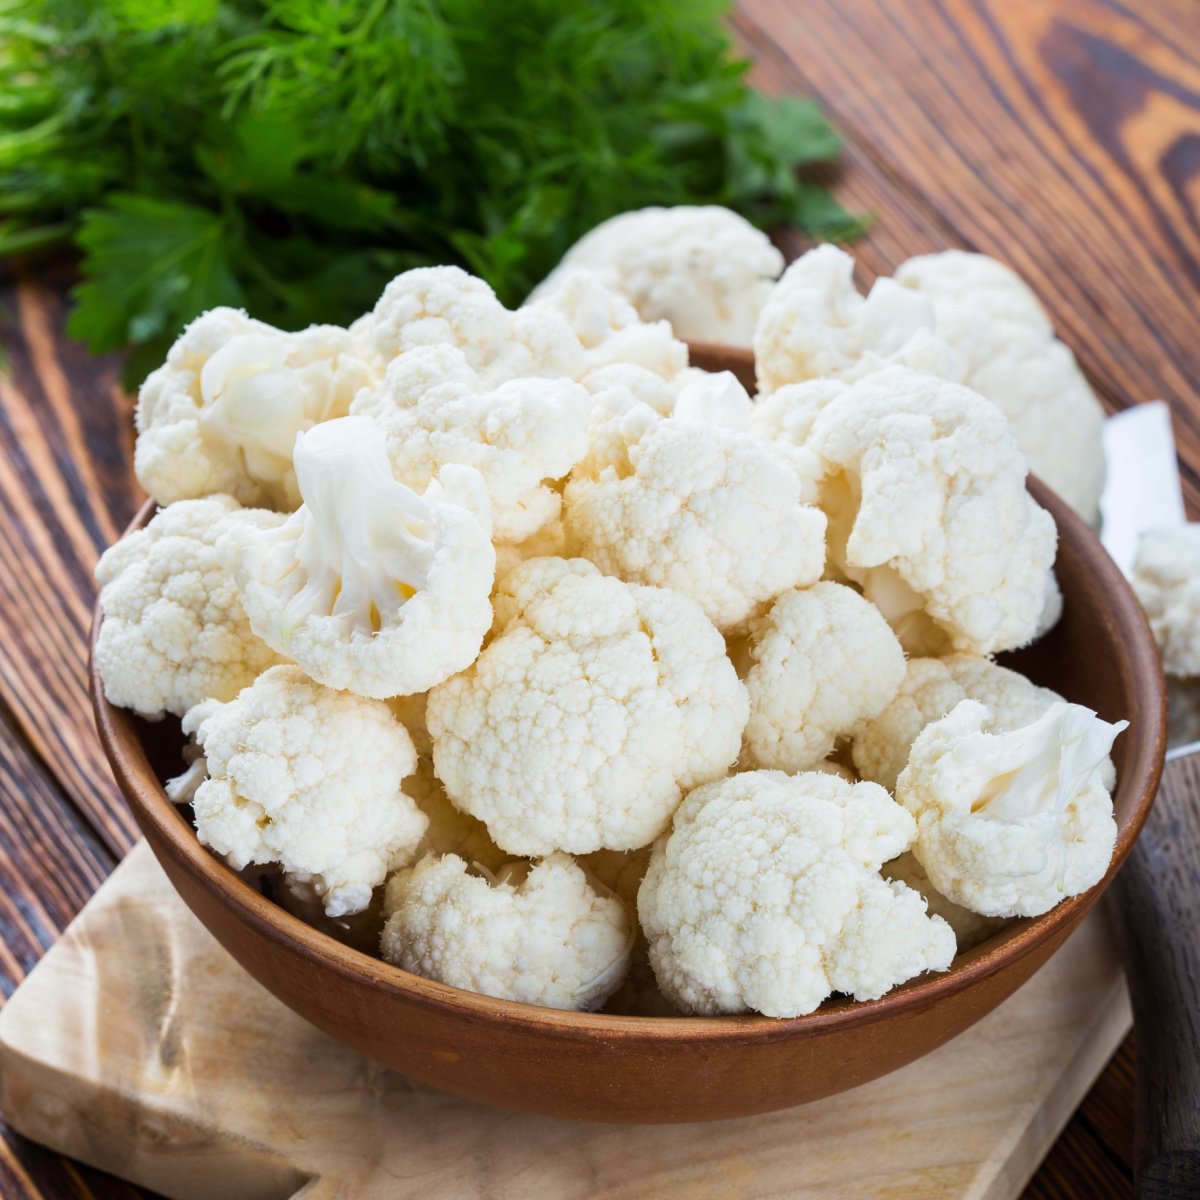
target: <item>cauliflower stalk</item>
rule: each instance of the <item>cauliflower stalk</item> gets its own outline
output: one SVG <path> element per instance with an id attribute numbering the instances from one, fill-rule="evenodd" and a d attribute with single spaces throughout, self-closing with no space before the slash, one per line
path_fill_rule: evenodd
<path id="1" fill-rule="evenodd" d="M 1140 540 L 1134 565 L 1133 586 L 1145 610 L 1161 654 L 1164 669 L 1169 675 L 1189 679 L 1200 674 L 1200 523 L 1147 531 Z"/>

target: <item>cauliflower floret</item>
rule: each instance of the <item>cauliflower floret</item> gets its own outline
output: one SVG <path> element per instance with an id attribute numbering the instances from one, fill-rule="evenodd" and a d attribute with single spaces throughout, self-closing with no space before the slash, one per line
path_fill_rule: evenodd
<path id="1" fill-rule="evenodd" d="M 255 633 L 323 684 L 378 698 L 422 692 L 473 662 L 491 623 L 490 595 L 495 565 L 486 495 L 478 473 L 464 466 L 445 466 L 422 497 L 392 478 L 381 429 L 365 417 L 348 417 L 322 424 L 297 439 L 295 461 L 304 505 L 274 531 L 251 531 L 240 526 L 231 532 L 228 551 L 236 558 L 242 601 Z"/>
<path id="2" fill-rule="evenodd" d="M 754 664 L 745 677 L 750 700 L 750 714 L 744 736 L 742 761 L 752 766 L 794 772 L 812 768 L 831 753 L 838 739 L 851 733 L 863 722 L 877 716 L 892 700 L 905 677 L 905 653 L 881 613 L 851 588 L 827 580 L 809 589 L 783 592 L 766 615 L 751 623 L 749 653 Z"/>
<path id="3" fill-rule="evenodd" d="M 1037 686 L 1019 673 L 999 666 L 985 658 L 964 654 L 952 654 L 942 659 L 916 658 L 909 660 L 903 682 L 891 703 L 876 718 L 855 732 L 851 758 L 859 775 L 893 791 L 916 737 L 928 725 L 949 713 L 961 701 L 968 698 L 984 704 L 990 713 L 984 731 L 1001 733 L 1032 723 L 1062 697 L 1048 689 Z"/>
<path id="4" fill-rule="evenodd" d="M 534 301 L 555 288 L 564 273 L 580 267 L 596 270 L 608 284 L 627 298 L 645 321 L 667 320 L 679 338 L 750 347 L 756 319 L 785 263 L 766 235 L 731 210 L 717 206 L 679 206 L 670 208 L 652 207 L 620 214 L 595 227 L 568 250 L 557 267 L 529 298 Z"/>
<path id="5" fill-rule="evenodd" d="M 499 633 L 470 669 L 431 690 L 427 713 L 437 771 L 454 803 L 486 823 L 492 839 L 511 854 L 534 856 L 560 849 L 580 855 L 603 848 L 623 850 L 645 846 L 664 830 L 685 789 L 723 774 L 736 758 L 748 707 L 745 689 L 726 656 L 722 637 L 690 599 L 665 589 L 631 585 L 605 576 L 584 560 L 534 559 L 511 572 L 496 598 Z"/>
<path id="6" fill-rule="evenodd" d="M 1007 266 L 987 256 L 954 250 L 912 258 L 896 271 L 896 281 L 932 300 L 935 333 L 957 353 L 964 364 L 961 380 L 1002 409 L 1032 470 L 1089 521 L 1097 525 L 1105 465 L 1101 441 L 1104 412 L 1070 350 L 1055 337 L 1051 322 L 1031 289 Z"/>
<path id="7" fill-rule="evenodd" d="M 308 679 L 297 666 L 281 665 L 270 668 L 228 704 L 202 706 L 185 716 L 183 727 L 204 750 L 208 776 L 195 792 L 193 808 L 198 837 L 238 871 L 251 864 L 277 863 L 286 875 L 310 886 L 330 918 L 363 912 L 389 871 L 412 858 L 428 823 L 414 801 L 401 790 L 402 780 L 413 772 L 417 759 L 410 737 L 385 704 L 348 693 L 332 691 Z"/>
<path id="8" fill-rule="evenodd" d="M 932 883 L 950 901 L 987 916 L 1038 916 L 1068 897 L 1086 891 L 1105 876 L 1117 834 L 1104 768 L 1114 739 L 1129 723 L 1108 724 L 1084 707 L 1056 702 L 1031 724 L 1005 733 L 982 732 L 990 714 L 984 705 L 964 699 L 947 716 L 927 726 L 913 744 L 908 763 L 897 782 L 896 799 L 916 817 L 918 834 L 913 850 Z"/>
<path id="9" fill-rule="evenodd" d="M 759 606 L 788 588 L 816 582 L 824 567 L 825 516 L 813 505 L 818 463 L 804 451 L 770 445 L 740 433 L 680 417 L 660 419 L 646 405 L 629 404 L 610 393 L 597 399 L 588 455 L 568 481 L 564 495 L 564 519 L 568 552 L 586 557 L 608 573 L 630 581 L 672 588 L 692 598 L 722 630 L 743 623 Z"/>
<path id="10" fill-rule="evenodd" d="M 1173 677 L 1188 678 L 1200 675 L 1200 523 L 1147 531 L 1140 540 L 1134 565 L 1133 586 L 1145 610 L 1161 653 L 1164 670 Z"/>
<path id="11" fill-rule="evenodd" d="M 962 953 L 977 946 L 1008 925 L 1007 919 L 982 916 L 951 902 L 931 884 L 924 869 L 910 850 L 884 865 L 882 872 L 884 879 L 899 881 L 921 894 L 926 901 L 928 914 L 943 918 L 954 931 L 958 952 Z"/>
<path id="12" fill-rule="evenodd" d="M 850 389 L 851 385 L 840 379 L 814 379 L 799 383 L 786 385 L 755 402 L 747 421 L 747 431 L 762 439 L 801 447 L 805 446 L 817 416 Z"/>
<path id="13" fill-rule="evenodd" d="M 215 543 L 236 523 L 266 531 L 285 519 L 275 512 L 243 509 L 228 495 L 179 501 L 159 511 L 145 528 L 127 535 L 104 553 L 96 567 L 103 618 L 94 653 L 108 702 L 156 720 L 168 712 L 180 715 L 209 696 L 227 702 L 279 657 L 254 634 L 238 596 L 236 581 Z"/>
<path id="14" fill-rule="evenodd" d="M 525 871 L 526 863 L 501 871 L 495 881 L 468 873 L 468 864 L 459 856 L 427 857 L 398 877 L 394 890 L 396 906 L 384 929 L 380 945 L 385 960 L 410 972 L 477 993 L 554 1008 L 585 1011 L 597 1008 L 623 982 L 633 941 L 629 915 L 620 900 L 596 893 L 583 871 L 566 854 L 553 854 Z"/>
<path id="15" fill-rule="evenodd" d="M 854 259 L 836 246 L 825 244 L 813 248 L 789 265 L 761 311 L 753 337 L 759 393 L 766 395 L 785 385 L 816 378 L 857 379 L 890 364 L 899 364 L 954 380 L 961 368 L 954 353 L 935 334 L 932 302 L 887 278 L 878 279 L 866 297 L 861 296 L 853 284 Z"/>
<path id="16" fill-rule="evenodd" d="M 1032 500 L 1025 488 L 1026 466 L 1000 410 L 970 389 L 904 368 L 888 368 L 859 381 L 816 415 L 806 445 L 824 461 L 821 506 L 829 516 L 829 561 L 885 613 L 907 651 L 926 654 L 951 649 L 987 654 L 1028 644 L 1038 632 L 1052 589 L 1057 536 L 1054 520 Z"/>
<path id="17" fill-rule="evenodd" d="M 462 351 L 447 344 L 412 350 L 391 363 L 381 388 L 361 392 L 352 405 L 352 413 L 373 418 L 386 432 L 388 456 L 396 479 L 422 492 L 445 464 L 462 464 L 479 470 L 490 496 L 496 537 L 519 542 L 557 518 L 562 499 L 551 483 L 567 474 L 586 452 L 590 399 L 584 387 L 565 379 L 512 379 L 493 389 L 470 366 Z"/>
<path id="18" fill-rule="evenodd" d="M 292 510 L 299 502 L 291 457 L 296 435 L 325 420 L 345 414 L 357 390 L 373 381 L 362 344 L 346 329 L 316 325 L 298 333 L 285 333 L 231 308 L 216 308 L 195 319 L 171 348 L 165 364 L 150 375 L 141 388 L 136 414 L 138 435 L 134 465 L 139 482 L 160 504 L 225 492 L 242 503 Z"/>
<path id="19" fill-rule="evenodd" d="M 650 960 L 664 995 L 686 1013 L 710 1014 L 755 1011 L 780 1018 L 812 1013 L 833 991 L 873 1000 L 922 971 L 947 969 L 956 950 L 953 932 L 941 918 L 927 916 L 924 899 L 901 883 L 886 883 L 878 873 L 883 863 L 909 847 L 916 833 L 912 818 L 874 783 L 849 784 L 831 774 L 760 771 L 740 774 L 693 790 L 677 812 L 672 833 L 657 844 L 639 894 L 639 916 L 650 946 Z"/>

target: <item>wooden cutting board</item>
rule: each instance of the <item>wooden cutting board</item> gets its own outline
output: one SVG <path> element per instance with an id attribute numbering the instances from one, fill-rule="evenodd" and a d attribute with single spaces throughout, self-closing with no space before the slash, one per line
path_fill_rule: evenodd
<path id="1" fill-rule="evenodd" d="M 431 1090 L 376 1066 L 303 1023 L 242 972 L 181 904 L 144 843 L 134 849 L 0 1012 L 0 1108 L 16 1130 L 37 1141 L 179 1200 L 388 1200 L 487 1197 L 499 1200 L 641 1200 L 645 1197 L 900 1200 L 1010 1200 L 1015 1197 L 1130 1026 L 1125 988 L 1103 913 L 1093 913 L 1048 966 L 991 1016 L 935 1053 L 889 1077 L 818 1104 L 742 1121 L 674 1127 L 607 1126 L 561 1122 L 490 1109 Z"/>

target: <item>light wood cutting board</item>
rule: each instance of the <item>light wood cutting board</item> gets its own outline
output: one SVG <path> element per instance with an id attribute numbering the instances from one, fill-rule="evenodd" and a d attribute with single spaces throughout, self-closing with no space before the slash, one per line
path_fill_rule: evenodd
<path id="1" fill-rule="evenodd" d="M 648 1195 L 717 1200 L 794 1197 L 828 1200 L 1011 1200 L 1020 1190 L 1131 1024 L 1125 989 L 1102 912 L 1090 916 L 1052 962 L 987 1019 L 925 1059 L 874 1083 L 824 1102 L 762 1117 L 709 1125 L 642 1127 L 566 1123 L 490 1109 L 437 1092 L 377 1067 L 303 1023 L 243 973 L 180 903 L 147 847 L 139 843 L 0 1012 L 0 1107 L 14 1128 L 37 1141 L 179 1200 L 389 1200 L 487 1197 L 499 1200 L 641 1200 Z"/>

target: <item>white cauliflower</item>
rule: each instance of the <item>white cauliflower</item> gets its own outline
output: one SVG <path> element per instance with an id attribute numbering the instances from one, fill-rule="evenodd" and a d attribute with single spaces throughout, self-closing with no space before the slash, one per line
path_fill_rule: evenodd
<path id="1" fill-rule="evenodd" d="M 829 518 L 828 555 L 833 566 L 858 586 L 884 612 L 909 652 L 928 653 L 950 648 L 986 655 L 1026 644 L 1038 634 L 1049 599 L 1057 591 L 1051 570 L 1058 542 L 1054 520 L 1032 500 L 1025 488 L 1026 465 L 999 409 L 970 389 L 917 372 L 893 366 L 859 381 L 817 414 L 805 445 L 824 462 L 821 505 Z"/>
<path id="2" fill-rule="evenodd" d="M 606 283 L 628 299 L 644 321 L 667 320 L 679 338 L 750 347 L 757 317 L 785 263 L 782 256 L 766 236 L 733 211 L 719 206 L 680 206 L 668 208 L 652 207 L 620 214 L 595 227 L 568 250 L 557 267 L 529 298 L 534 301 L 555 288 L 564 273 L 584 267 L 598 272 Z"/>
<path id="3" fill-rule="evenodd" d="M 164 364 L 150 375 L 141 388 L 136 415 L 138 435 L 134 464 L 139 483 L 161 504 L 223 492 L 243 503 L 290 510 L 299 504 L 291 454 L 297 434 L 322 421 L 345 414 L 357 390 L 374 380 L 362 345 L 346 329 L 317 325 L 297 333 L 285 333 L 231 308 L 215 308 L 196 319 L 173 345 Z"/>
<path id="4" fill-rule="evenodd" d="M 740 774 L 693 790 L 676 813 L 673 831 L 657 844 L 638 897 L 639 916 L 650 946 L 650 960 L 664 995 L 686 1013 L 715 1014 L 752 1010 L 779 1018 L 811 1013 L 834 991 L 872 1000 L 920 972 L 947 969 L 956 950 L 953 932 L 941 918 L 927 916 L 924 898 L 901 883 L 886 883 L 879 874 L 880 866 L 909 847 L 915 835 L 914 820 L 874 783 L 850 784 L 832 774 L 759 771 Z"/>
<path id="5" fill-rule="evenodd" d="M 414 801 L 402 791 L 402 780 L 413 772 L 417 759 L 410 737 L 384 703 L 321 687 L 293 665 L 272 666 L 228 704 L 204 704 L 184 718 L 184 728 L 203 749 L 208 773 L 192 799 L 198 838 L 239 871 L 251 864 L 274 863 L 320 897 L 328 917 L 342 917 L 365 910 L 389 871 L 409 860 L 423 837 L 428 822 Z"/>
<path id="6" fill-rule="evenodd" d="M 917 738 L 897 783 L 896 799 L 916 817 L 918 834 L 913 850 L 935 888 L 952 902 L 989 917 L 1037 916 L 1098 883 L 1108 869 L 1117 832 L 1105 768 L 1113 741 L 1129 722 L 1106 723 L 1085 707 L 1055 703 L 1031 724 L 1003 733 L 983 732 L 989 714 L 984 704 L 964 699 L 947 716 L 927 726 Z"/>
<path id="7" fill-rule="evenodd" d="M 378 698 L 422 692 L 473 662 L 492 620 L 490 594 L 495 566 L 486 493 L 478 473 L 465 466 L 446 466 L 421 497 L 394 479 L 388 466 L 382 430 L 367 418 L 351 416 L 319 425 L 297 440 L 295 459 L 303 506 L 273 531 L 232 530 L 229 550 L 237 559 L 242 601 L 253 629 L 263 640 L 298 663 L 318 682 Z"/>
<path id="8" fill-rule="evenodd" d="M 1145 610 L 1161 653 L 1164 670 L 1174 677 L 1189 678 L 1200 675 L 1200 523 L 1147 531 L 1140 540 L 1134 565 L 1132 584 Z"/>
<path id="9" fill-rule="evenodd" d="M 683 417 L 659 418 L 646 405 L 622 403 L 620 396 L 606 408 L 606 395 L 597 399 L 589 453 L 566 484 L 563 513 L 568 553 L 584 556 L 607 572 L 629 581 L 671 588 L 693 599 L 722 630 L 741 625 L 758 607 L 788 588 L 815 583 L 824 568 L 826 518 L 813 504 L 818 463 L 804 451 L 770 445 L 741 433 Z"/>
<path id="10" fill-rule="evenodd" d="M 565 531 L 561 518 L 545 526 L 535 534 L 519 542 L 496 540 L 495 547 L 497 558 L 495 580 L 496 587 L 502 585 L 508 573 L 522 562 L 530 558 L 551 557 L 566 557 Z"/>
<path id="11" fill-rule="evenodd" d="M 156 720 L 168 711 L 180 716 L 207 697 L 228 701 L 279 657 L 253 633 L 239 597 L 234 577 L 216 543 L 237 522 L 253 529 L 271 529 L 285 519 L 279 513 L 241 508 L 231 497 L 221 495 L 202 499 L 179 501 L 159 511 L 145 528 L 127 535 L 105 552 L 96 566 L 102 621 L 94 653 L 108 702 Z"/>
<path id="12" fill-rule="evenodd" d="M 908 663 L 903 681 L 891 703 L 871 721 L 855 732 L 851 758 L 859 775 L 892 791 L 909 755 L 914 740 L 926 726 L 949 713 L 965 698 L 985 704 L 990 714 L 984 727 L 986 732 L 1007 732 L 1033 722 L 1063 697 L 1048 689 L 1039 687 L 1020 674 L 976 655 L 952 654 L 944 658 L 912 658 Z"/>
<path id="13" fill-rule="evenodd" d="M 542 855 L 559 849 L 580 855 L 603 848 L 623 850 L 645 846 L 664 830 L 685 789 L 722 775 L 735 760 L 747 714 L 747 694 L 725 653 L 724 640 L 692 600 L 664 589 L 632 585 L 605 576 L 585 560 L 534 559 L 513 570 L 495 596 L 500 632 L 470 669 L 431 690 L 427 711 L 437 773 L 456 805 L 482 820 L 496 843 L 513 855 Z"/>
<path id="14" fill-rule="evenodd" d="M 896 282 L 932 300 L 935 333 L 957 353 L 962 363 L 961 380 L 1002 409 L 1032 470 L 1089 521 L 1097 525 L 1105 467 L 1101 436 L 1104 412 L 1069 348 L 1056 338 L 1050 320 L 1031 289 L 1006 265 L 983 255 L 954 250 L 911 258 L 896 271 Z"/>
<path id="15" fill-rule="evenodd" d="M 958 952 L 962 953 L 977 946 L 1007 926 L 1008 922 L 1005 918 L 986 917 L 951 902 L 930 883 L 927 873 L 910 850 L 885 864 L 881 871 L 885 879 L 899 881 L 922 895 L 926 902 L 929 915 L 943 918 L 954 931 Z"/>
<path id="16" fill-rule="evenodd" d="M 413 869 L 401 873 L 390 890 L 396 902 L 380 940 L 383 958 L 415 974 L 488 996 L 562 1009 L 586 1011 L 598 1008 L 620 985 L 627 971 L 633 936 L 629 915 L 620 900 L 596 893 L 582 869 L 565 854 L 554 854 L 533 865 L 514 864 L 492 879 L 468 873 L 468 864 L 456 855 L 423 858 Z"/>
<path id="17" fill-rule="evenodd" d="M 785 591 L 765 614 L 750 626 L 749 656 L 754 663 L 744 678 L 750 699 L 750 715 L 745 731 L 742 761 L 752 766 L 794 772 L 813 768 L 830 754 L 838 740 L 877 715 L 891 702 L 905 677 L 905 659 L 900 644 L 880 612 L 853 589 L 829 580 L 806 590 Z"/>
<path id="18" fill-rule="evenodd" d="M 567 379 L 512 379 L 496 387 L 486 384 L 469 364 L 462 351 L 448 344 L 412 350 L 393 361 L 380 388 L 359 393 L 351 412 L 374 419 L 386 432 L 388 456 L 396 479 L 422 492 L 445 464 L 461 464 L 479 470 L 491 499 L 495 534 L 499 539 L 519 542 L 556 519 L 562 502 L 553 486 L 586 454 L 590 399 L 584 387 Z"/>
<path id="19" fill-rule="evenodd" d="M 805 446 L 817 416 L 827 407 L 849 390 L 851 385 L 840 379 L 812 379 L 801 383 L 785 385 L 768 395 L 756 399 L 745 426 L 752 435 L 768 440 L 801 447 Z"/>
<path id="20" fill-rule="evenodd" d="M 935 335 L 932 302 L 886 277 L 878 279 L 866 297 L 859 294 L 853 282 L 854 259 L 830 243 L 810 250 L 788 266 L 761 311 L 753 338 L 759 393 L 766 395 L 784 386 L 816 378 L 856 379 L 894 363 L 930 372 L 945 378 L 955 378 L 960 368 L 954 353 Z"/>

